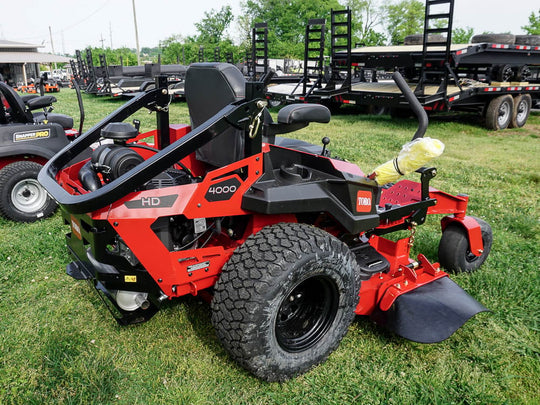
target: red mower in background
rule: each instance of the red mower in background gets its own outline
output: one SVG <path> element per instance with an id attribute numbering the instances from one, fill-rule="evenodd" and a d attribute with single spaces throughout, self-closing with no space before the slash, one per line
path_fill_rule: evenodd
<path id="1" fill-rule="evenodd" d="M 50 160 L 39 174 L 39 180 L 60 205 L 65 222 L 72 228 L 65 238 L 73 260 L 67 267 L 67 273 L 76 279 L 90 281 L 120 325 L 150 320 L 165 300 L 189 294 L 211 299 L 212 322 L 222 343 L 236 362 L 266 381 L 282 381 L 306 371 L 324 360 L 340 343 L 355 315 L 366 315 L 396 333 L 414 341 L 430 343 L 446 339 L 474 314 L 487 310 L 452 281 L 438 263 L 433 263 L 423 256 L 409 258 L 415 232 L 430 214 L 451 214 L 443 218 L 438 260 L 447 271 L 475 271 L 488 256 L 493 235 L 487 222 L 466 215 L 468 196 L 450 195 L 429 186 L 437 171 L 433 167 L 419 169 L 420 182 L 405 180 L 382 187 L 353 164 L 330 156 L 325 138 L 323 147 L 277 136 L 303 128 L 311 122 L 328 123 L 330 111 L 322 105 L 298 104 L 283 107 L 273 123 L 265 107 L 263 82 L 246 82 L 239 70 L 226 63 L 191 64 L 186 77 L 186 95 L 192 125 L 169 125 L 166 78 L 157 78 L 156 88 L 136 97 L 74 141 Z M 157 113 L 157 130 L 141 135 L 131 124 L 122 122 L 143 106 Z M 422 137 L 427 127 L 427 116 L 399 75 L 395 78 L 421 121 L 413 140 Z M 70 166 L 70 162 L 93 143 L 101 142 L 90 158 Z M 399 230 L 409 230 L 411 235 L 395 242 L 383 236 Z M 140 141 L 153 135 L 154 145 Z"/>

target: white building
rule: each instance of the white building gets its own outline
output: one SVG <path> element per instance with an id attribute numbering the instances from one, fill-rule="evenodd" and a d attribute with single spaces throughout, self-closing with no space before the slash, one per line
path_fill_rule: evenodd
<path id="1" fill-rule="evenodd" d="M 27 84 L 31 78 L 38 79 L 40 70 L 39 65 L 44 64 L 50 65 L 56 63 L 68 63 L 71 59 L 63 56 L 38 52 L 38 48 L 42 48 L 43 46 L 31 44 L 10 41 L 0 40 L 0 73 L 7 82 L 12 85 L 16 85 L 20 83 Z"/>

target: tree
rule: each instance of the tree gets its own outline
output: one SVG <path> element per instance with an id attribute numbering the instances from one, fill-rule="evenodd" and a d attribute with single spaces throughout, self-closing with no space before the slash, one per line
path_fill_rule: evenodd
<path id="1" fill-rule="evenodd" d="M 213 9 L 209 12 L 204 13 L 205 17 L 199 22 L 194 24 L 199 32 L 199 38 L 202 42 L 216 44 L 222 40 L 225 32 L 230 25 L 234 18 L 231 7 L 228 5 L 223 7 L 218 11 Z"/>
<path id="2" fill-rule="evenodd" d="M 424 19 L 424 4 L 417 0 L 403 0 L 395 4 L 389 4 L 384 7 L 386 14 L 385 21 L 387 30 L 390 36 L 390 40 L 391 44 L 398 44 L 403 42 L 405 36 L 424 32 L 423 31 Z"/>
<path id="3" fill-rule="evenodd" d="M 258 22 L 267 22 L 269 29 L 268 35 L 269 47 L 269 58 L 275 58 L 291 57 L 303 59 L 305 28 L 309 19 L 320 18 L 328 17 L 332 8 L 338 10 L 343 8 L 337 0 L 246 0 L 242 5 L 243 14 L 247 17 L 244 23 L 244 29 L 250 29 Z M 243 37 L 249 37 L 250 33 L 245 32 Z"/>
<path id="4" fill-rule="evenodd" d="M 95 66 L 99 66 L 100 62 L 99 55 L 105 55 L 106 61 L 108 65 L 117 65 L 121 63 L 125 66 L 133 65 L 137 65 L 137 58 L 134 50 L 125 47 L 114 49 L 109 48 L 105 48 L 89 47 L 92 53 L 92 59 Z"/>
<path id="5" fill-rule="evenodd" d="M 344 0 L 344 6 L 349 7 L 352 13 L 351 23 L 352 29 L 352 35 L 353 43 L 360 43 L 367 46 L 380 45 L 384 44 L 386 39 L 383 33 L 376 31 L 375 28 L 382 25 L 384 9 L 376 4 L 376 0 Z"/>
<path id="6" fill-rule="evenodd" d="M 473 34 L 473 29 L 469 27 L 465 27 L 467 28 L 455 28 L 452 33 L 452 42 L 456 44 L 469 44 Z"/>
<path id="7" fill-rule="evenodd" d="M 530 23 L 526 25 L 521 27 L 527 34 L 532 35 L 540 35 L 540 8 L 538 11 L 538 15 L 536 15 L 534 11 L 531 13 L 528 19 Z"/>

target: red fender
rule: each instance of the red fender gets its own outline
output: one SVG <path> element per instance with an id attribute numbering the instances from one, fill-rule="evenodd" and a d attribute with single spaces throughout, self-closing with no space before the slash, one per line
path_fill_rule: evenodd
<path id="1" fill-rule="evenodd" d="M 483 244 L 481 228 L 477 221 L 473 217 L 467 216 L 460 217 L 456 216 L 447 216 L 442 218 L 441 222 L 442 232 L 451 224 L 456 223 L 463 227 L 468 234 L 469 246 L 471 252 L 476 256 L 480 256 L 482 253 L 484 248 Z"/>

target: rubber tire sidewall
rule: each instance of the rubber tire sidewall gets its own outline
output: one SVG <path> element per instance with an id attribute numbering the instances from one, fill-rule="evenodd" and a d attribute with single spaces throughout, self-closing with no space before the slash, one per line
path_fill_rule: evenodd
<path id="1" fill-rule="evenodd" d="M 514 109 L 513 98 L 509 95 L 502 95 L 491 100 L 488 105 L 486 111 L 485 123 L 487 128 L 493 130 L 501 130 L 507 128 L 511 121 Z M 510 114 L 506 122 L 501 125 L 498 120 L 499 114 L 499 110 L 504 102 L 507 102 Z"/>
<path id="2" fill-rule="evenodd" d="M 33 222 L 50 216 L 57 208 L 56 203 L 48 194 L 43 205 L 37 210 L 33 212 L 25 212 L 20 210 L 15 207 L 11 198 L 11 194 L 14 187 L 20 182 L 26 179 L 32 179 L 37 181 L 38 174 L 42 167 L 40 164 L 32 161 L 17 161 L 5 166 L 0 172 L 0 214 L 6 218 L 18 222 Z M 44 188 L 40 185 L 42 193 L 46 193 Z"/>
<path id="3" fill-rule="evenodd" d="M 471 44 L 480 43 L 490 43 L 503 44 L 507 44 L 511 45 L 515 43 L 516 36 L 512 34 L 480 34 L 474 35 L 471 39 Z"/>
<path id="4" fill-rule="evenodd" d="M 493 240 L 492 230 L 488 223 L 478 218 L 472 217 L 477 221 L 480 226 L 481 230 L 483 245 L 483 252 L 477 259 L 471 262 L 466 259 L 469 246 L 468 234 L 464 227 L 458 223 L 453 223 L 447 226 L 443 233 L 439 244 L 438 253 L 439 263 L 445 270 L 456 273 L 463 272 L 474 272 L 485 262 L 490 252 Z"/>
<path id="5" fill-rule="evenodd" d="M 511 120 L 509 124 L 509 128 L 519 128 L 523 127 L 526 123 L 530 114 L 532 106 L 532 97 L 528 94 L 522 94 L 524 95 L 519 95 L 514 98 L 514 107 Z M 524 105 L 527 110 L 525 116 L 520 120 L 518 120 L 518 115 L 520 103 L 524 103 Z"/>
<path id="6" fill-rule="evenodd" d="M 231 356 L 241 365 L 258 377 L 267 381 L 283 381 L 305 372 L 326 359 L 331 352 L 336 349 L 354 318 L 354 310 L 358 302 L 358 294 L 360 287 L 360 272 L 354 256 L 344 244 L 326 232 L 305 224 L 288 223 L 273 225 L 262 229 L 259 233 L 250 236 L 242 246 L 237 249 L 225 267 L 215 287 L 215 294 L 212 303 L 212 322 L 222 343 Z M 338 309 L 331 325 L 315 344 L 301 352 L 288 352 L 279 345 L 275 332 L 275 320 L 282 302 L 294 288 L 302 281 L 314 276 L 324 276 L 333 281 L 339 290 Z"/>
<path id="7" fill-rule="evenodd" d="M 540 35 L 530 34 L 532 35 L 516 35 L 515 42 L 516 45 L 523 45 L 536 46 L 540 45 Z"/>

